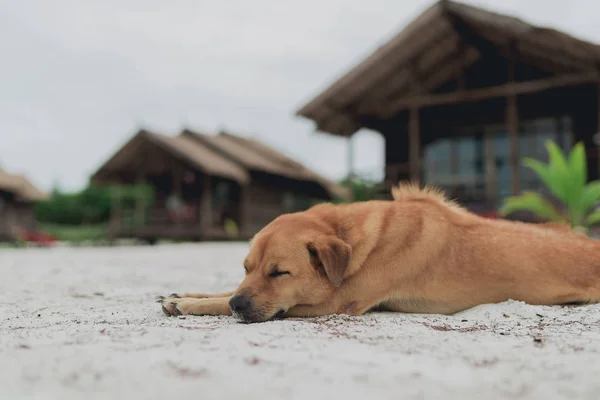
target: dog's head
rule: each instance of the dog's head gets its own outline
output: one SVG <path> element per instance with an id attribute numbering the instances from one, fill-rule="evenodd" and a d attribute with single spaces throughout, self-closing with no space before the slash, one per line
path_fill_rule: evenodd
<path id="1" fill-rule="evenodd" d="M 319 218 L 307 212 L 282 215 L 263 229 L 252 240 L 249 252 L 244 262 L 246 276 L 229 303 L 234 316 L 245 322 L 262 322 L 283 314 L 295 305 L 314 305 L 326 301 L 335 289 L 341 285 L 350 260 L 352 249 L 337 233 L 336 229 L 325 219 Z"/>

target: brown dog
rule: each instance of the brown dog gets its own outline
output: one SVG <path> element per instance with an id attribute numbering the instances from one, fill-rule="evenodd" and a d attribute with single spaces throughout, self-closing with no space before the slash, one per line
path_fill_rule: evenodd
<path id="1" fill-rule="evenodd" d="M 600 243 L 570 230 L 568 226 L 557 223 L 539 225 L 481 218 L 461 208 L 433 189 L 407 184 L 393 190 L 394 201 L 371 201 L 342 205 L 322 204 L 303 212 L 282 215 L 261 230 L 251 241 L 251 248 L 244 262 L 246 276 L 236 292 L 213 295 L 197 294 L 173 295 L 158 299 L 167 315 L 233 315 L 245 322 L 265 321 L 277 316 L 311 317 L 332 314 L 360 315 L 373 308 L 401 312 L 451 314 L 480 304 L 501 302 L 510 299 L 543 305 L 600 302 Z"/>

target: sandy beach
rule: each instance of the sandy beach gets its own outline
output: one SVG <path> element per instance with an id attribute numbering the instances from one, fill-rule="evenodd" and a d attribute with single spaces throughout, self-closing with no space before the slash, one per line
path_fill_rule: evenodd
<path id="1" fill-rule="evenodd" d="M 512 301 L 495 305 L 484 305 L 452 316 L 373 313 L 359 317 L 335 316 L 303 320 L 293 319 L 246 325 L 227 317 L 191 317 L 167 318 L 153 298 L 176 291 L 220 291 L 234 289 L 243 275 L 241 263 L 247 249 L 247 244 L 210 243 L 144 247 L 20 249 L 0 249 L 0 399 L 245 399 L 442 399 L 598 399 L 600 395 L 600 306 L 568 307 L 539 307 Z"/>

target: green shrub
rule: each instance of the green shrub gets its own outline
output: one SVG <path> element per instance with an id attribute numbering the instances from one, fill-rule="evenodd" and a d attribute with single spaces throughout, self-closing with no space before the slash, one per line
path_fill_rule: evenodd
<path id="1" fill-rule="evenodd" d="M 356 202 L 372 200 L 375 195 L 375 183 L 368 180 L 357 178 L 349 179 L 351 178 L 346 178 L 340 182 L 340 185 L 350 190 L 352 197 L 352 201 Z"/>
<path id="2" fill-rule="evenodd" d="M 106 226 L 102 224 L 92 225 L 79 225 L 75 226 L 67 225 L 42 224 L 40 228 L 43 232 L 50 234 L 58 240 L 63 241 L 77 243 L 87 241 L 93 241 L 102 240 L 107 238 L 107 233 Z"/>
<path id="3" fill-rule="evenodd" d="M 499 214 L 505 216 L 517 211 L 529 211 L 546 220 L 553 221 L 562 221 L 579 230 L 586 230 L 593 225 L 600 222 L 600 209 L 597 208 L 597 204 L 600 199 L 600 181 L 587 182 L 588 173 L 587 168 L 587 162 L 584 145 L 580 142 L 573 147 L 568 156 L 564 154 L 558 145 L 551 141 L 547 141 L 545 145 L 549 155 L 549 160 L 547 164 L 531 158 L 525 158 L 522 164 L 533 170 L 550 192 L 560 203 L 560 208 L 539 193 L 528 191 L 516 196 L 506 198 Z"/>
<path id="4" fill-rule="evenodd" d="M 118 197 L 123 207 L 128 208 L 134 208 L 138 198 L 142 200 L 145 207 L 151 206 L 154 198 L 154 193 L 150 185 L 109 186 L 105 187 L 90 185 L 80 192 L 66 193 L 57 188 L 52 191 L 49 199 L 38 203 L 35 209 L 36 218 L 39 222 L 51 224 L 72 226 L 81 225 L 106 223 L 110 218 L 112 198 Z"/>

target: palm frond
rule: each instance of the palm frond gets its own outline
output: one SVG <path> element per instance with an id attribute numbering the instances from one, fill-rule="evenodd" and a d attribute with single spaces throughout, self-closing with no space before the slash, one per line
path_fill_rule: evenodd
<path id="1" fill-rule="evenodd" d="M 512 196 L 507 198 L 499 211 L 501 215 L 506 216 L 515 212 L 522 211 L 529 211 L 544 219 L 552 221 L 564 221 L 565 219 L 556 209 L 552 203 L 547 199 L 546 199 L 539 194 L 534 192 L 525 192 L 518 196 Z"/>

